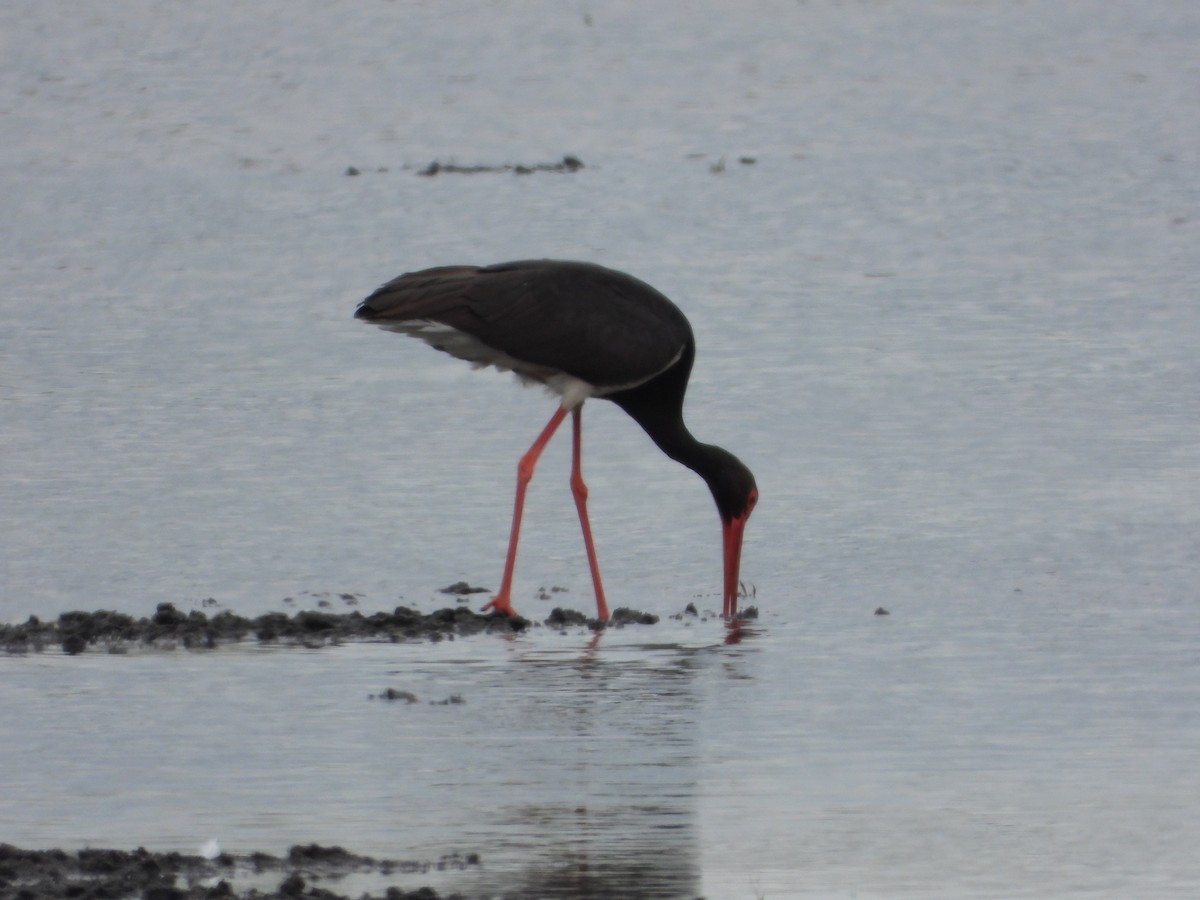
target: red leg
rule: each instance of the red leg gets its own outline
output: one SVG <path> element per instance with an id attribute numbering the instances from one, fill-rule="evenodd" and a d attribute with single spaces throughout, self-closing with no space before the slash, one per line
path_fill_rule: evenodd
<path id="1" fill-rule="evenodd" d="M 586 506 L 588 490 L 582 478 L 581 465 L 581 405 L 573 410 L 573 445 L 572 472 L 570 482 L 580 520 L 589 565 L 593 581 L 599 619 L 606 622 L 609 618 L 596 557 Z"/>
<path id="2" fill-rule="evenodd" d="M 511 604 L 511 587 L 526 488 L 533 475 L 536 464 L 544 448 L 566 416 L 567 409 L 560 406 L 541 433 L 519 461 L 517 469 L 517 485 L 509 544 L 501 586 L 496 595 L 483 607 L 484 612 L 491 609 L 508 616 L 517 615 Z"/>

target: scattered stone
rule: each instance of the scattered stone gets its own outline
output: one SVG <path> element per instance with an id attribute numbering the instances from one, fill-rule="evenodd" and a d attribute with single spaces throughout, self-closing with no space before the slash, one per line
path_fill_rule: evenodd
<path id="1" fill-rule="evenodd" d="M 651 625 L 656 624 L 659 620 L 659 616 L 627 608 L 623 607 L 617 609 L 611 614 L 610 623 L 618 628 L 628 624 Z"/>
<path id="2" fill-rule="evenodd" d="M 298 872 L 293 872 L 279 885 L 279 893 L 287 897 L 298 897 L 303 894 L 307 885 L 303 877 Z"/>
<path id="3" fill-rule="evenodd" d="M 587 616 L 580 612 L 559 607 L 555 607 L 551 612 L 545 621 L 545 624 L 556 627 L 563 627 L 587 625 L 589 621 Z"/>
<path id="4" fill-rule="evenodd" d="M 398 701 L 402 700 L 409 704 L 413 704 L 419 702 L 417 696 L 411 692 L 404 690 L 400 690 L 389 687 L 378 695 L 371 695 L 370 699 L 376 698 L 387 701 Z"/>
<path id="5" fill-rule="evenodd" d="M 481 587 L 470 586 L 466 581 L 459 581 L 438 590 L 440 593 L 460 596 L 478 593 L 488 593 L 489 589 Z"/>
<path id="6" fill-rule="evenodd" d="M 62 640 L 62 650 L 69 655 L 76 655 L 85 651 L 88 642 L 79 635 L 69 635 Z"/>
<path id="7" fill-rule="evenodd" d="M 670 618 L 676 621 L 681 621 L 687 619 L 699 618 L 701 614 L 693 602 L 689 602 L 682 611 L 671 615 Z M 702 619 L 707 622 L 707 616 Z"/>
<path id="8" fill-rule="evenodd" d="M 315 843 L 305 845 L 294 845 L 288 850 L 287 860 L 290 864 L 298 866 L 322 865 L 345 871 L 376 868 L 378 862 L 372 857 L 353 854 L 341 847 L 336 845 L 326 847 Z"/>

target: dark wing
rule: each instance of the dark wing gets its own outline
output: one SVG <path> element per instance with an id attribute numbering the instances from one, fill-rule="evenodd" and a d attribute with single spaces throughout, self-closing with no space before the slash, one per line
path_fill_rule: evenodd
<path id="1" fill-rule="evenodd" d="M 592 264 L 541 260 L 515 262 L 486 267 L 448 266 L 406 274 L 382 286 L 359 306 L 356 316 L 382 326 L 418 336 L 448 352 L 480 364 L 495 364 L 541 378 L 540 372 L 564 372 L 605 390 L 640 383 L 670 367 L 693 341 L 690 326 L 680 310 L 658 291 L 630 276 Z"/>

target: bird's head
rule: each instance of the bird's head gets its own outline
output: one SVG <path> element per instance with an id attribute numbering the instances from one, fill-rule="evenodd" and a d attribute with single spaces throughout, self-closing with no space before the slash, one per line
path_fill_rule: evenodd
<path id="1" fill-rule="evenodd" d="M 723 615 L 730 616 L 736 614 L 739 585 L 740 558 L 745 525 L 758 500 L 758 492 L 753 473 L 731 453 L 721 450 L 718 464 L 706 479 L 714 497 L 722 521 L 724 574 L 723 591 Z"/>

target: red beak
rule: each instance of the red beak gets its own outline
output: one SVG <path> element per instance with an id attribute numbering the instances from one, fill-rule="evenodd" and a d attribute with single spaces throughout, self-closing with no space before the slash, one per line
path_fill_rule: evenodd
<path id="1" fill-rule="evenodd" d="M 739 589 L 739 571 L 744 529 L 749 513 L 747 512 L 728 520 L 722 520 L 723 540 L 724 578 L 723 615 L 728 618 L 736 614 Z"/>

